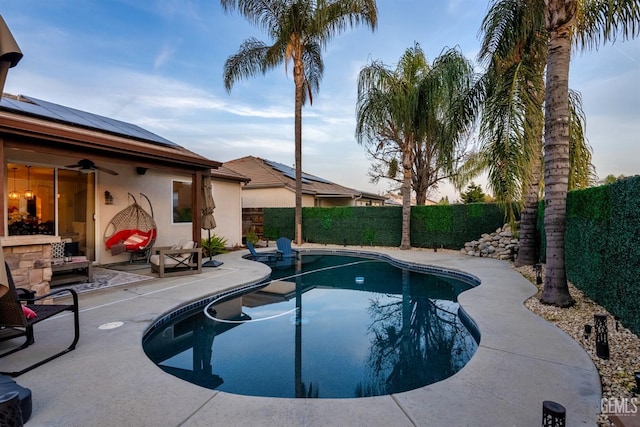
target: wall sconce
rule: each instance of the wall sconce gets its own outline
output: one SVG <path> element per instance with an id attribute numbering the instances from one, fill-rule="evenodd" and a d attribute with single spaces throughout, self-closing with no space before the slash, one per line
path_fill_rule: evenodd
<path id="1" fill-rule="evenodd" d="M 30 169 L 31 165 L 26 165 L 28 175 L 28 179 L 27 190 L 25 190 L 24 194 L 24 198 L 27 200 L 33 200 L 35 197 L 34 193 L 30 189 Z"/>
<path id="2" fill-rule="evenodd" d="M 13 191 L 9 193 L 8 198 L 11 200 L 19 200 L 20 198 L 20 194 L 16 189 L 16 173 L 17 167 L 13 167 L 13 181 L 14 187 Z"/>
<path id="3" fill-rule="evenodd" d="M 105 191 L 104 195 L 105 197 L 105 204 L 108 205 L 112 205 L 113 203 L 113 197 L 109 191 Z"/>

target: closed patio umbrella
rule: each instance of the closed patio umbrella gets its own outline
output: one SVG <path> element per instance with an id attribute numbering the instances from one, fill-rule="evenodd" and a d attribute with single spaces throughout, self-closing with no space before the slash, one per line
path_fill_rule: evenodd
<path id="1" fill-rule="evenodd" d="M 17 43 L 2 16 L 0 14 L 0 96 L 3 91 L 8 69 L 16 66 L 23 56 L 23 55 Z"/>
<path id="2" fill-rule="evenodd" d="M 202 228 L 208 230 L 208 242 L 210 242 L 211 236 L 211 230 L 217 227 L 213 213 L 215 208 L 215 204 L 212 193 L 212 185 L 210 176 L 204 176 L 202 182 L 203 201 L 202 216 Z M 203 263 L 203 267 L 219 267 L 223 263 L 212 259 L 211 251 L 209 248 L 209 261 Z"/>

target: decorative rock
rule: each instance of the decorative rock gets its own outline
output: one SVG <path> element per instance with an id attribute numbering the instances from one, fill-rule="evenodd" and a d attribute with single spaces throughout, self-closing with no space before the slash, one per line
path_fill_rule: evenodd
<path id="1" fill-rule="evenodd" d="M 511 260 L 514 254 L 519 250 L 518 239 L 513 238 L 510 225 L 506 223 L 503 227 L 496 229 L 496 231 L 490 234 L 485 233 L 481 235 L 480 239 L 469 242 L 465 242 L 464 247 L 459 251 L 463 254 L 466 254 L 470 256 L 494 258 L 504 260 Z"/>

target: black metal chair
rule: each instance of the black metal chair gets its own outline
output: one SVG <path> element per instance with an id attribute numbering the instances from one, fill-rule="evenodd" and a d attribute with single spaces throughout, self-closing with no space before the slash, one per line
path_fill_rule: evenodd
<path id="1" fill-rule="evenodd" d="M 18 371 L 0 373 L 14 377 L 21 375 L 74 349 L 79 339 L 79 313 L 77 293 L 71 289 L 61 289 L 36 297 L 34 292 L 20 288 L 16 288 L 8 265 L 5 262 L 9 288 L 8 292 L 0 298 L 0 341 L 23 337 L 26 337 L 23 344 L 8 351 L 0 354 L 1 358 L 26 348 L 35 343 L 34 334 L 34 325 L 46 319 L 66 311 L 72 312 L 74 316 L 74 339 L 70 346 L 58 353 Z M 35 302 L 63 293 L 70 293 L 73 300 L 72 304 L 35 304 Z M 35 317 L 27 319 L 22 306 L 23 302 L 35 313 Z"/>

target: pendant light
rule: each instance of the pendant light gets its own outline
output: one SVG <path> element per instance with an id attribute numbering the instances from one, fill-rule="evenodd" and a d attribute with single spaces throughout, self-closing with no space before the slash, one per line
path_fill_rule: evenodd
<path id="1" fill-rule="evenodd" d="M 20 194 L 16 189 L 16 173 L 17 167 L 13 167 L 13 179 L 14 189 L 13 191 L 9 193 L 8 198 L 11 200 L 16 200 L 20 199 Z"/>
<path id="2" fill-rule="evenodd" d="M 27 200 L 33 200 L 35 196 L 33 192 L 30 189 L 30 169 L 31 165 L 26 165 L 28 174 L 28 180 L 27 189 L 24 194 L 24 198 Z"/>

